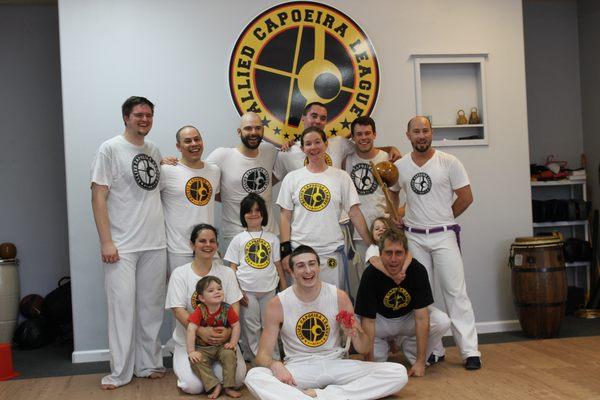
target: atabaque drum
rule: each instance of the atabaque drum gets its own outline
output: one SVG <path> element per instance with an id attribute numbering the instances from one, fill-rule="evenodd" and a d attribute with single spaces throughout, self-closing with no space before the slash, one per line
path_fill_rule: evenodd
<path id="1" fill-rule="evenodd" d="M 530 237 L 516 238 L 515 242 L 511 245 L 510 260 L 513 300 L 523 332 L 529 337 L 540 338 L 551 338 L 557 336 L 565 314 L 567 295 L 567 284 L 566 271 L 563 253 L 564 242 L 556 236 L 548 237 Z"/>
<path id="2" fill-rule="evenodd" d="M 17 323 L 20 294 L 20 290 L 18 266 L 18 259 L 2 259 L 0 262 L 0 343 L 11 343 Z"/>

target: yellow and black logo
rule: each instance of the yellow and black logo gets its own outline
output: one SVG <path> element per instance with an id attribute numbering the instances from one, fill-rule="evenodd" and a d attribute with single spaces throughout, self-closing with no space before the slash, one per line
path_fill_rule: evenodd
<path id="1" fill-rule="evenodd" d="M 326 131 L 329 136 L 347 136 L 350 132 L 350 123 L 359 115 L 369 115 L 374 108 L 379 88 L 379 67 L 372 44 L 362 29 L 348 16 L 333 7 L 319 3 L 298 1 L 281 4 L 266 10 L 249 23 L 239 37 L 231 55 L 229 72 L 230 90 L 235 106 L 240 114 L 251 111 L 260 115 L 266 138 L 278 144 L 299 137 L 302 110 L 308 102 L 318 101 L 326 105 L 328 112 Z"/>
<path id="2" fill-rule="evenodd" d="M 309 312 L 300 317 L 296 325 L 296 333 L 299 340 L 305 345 L 309 347 L 318 347 L 324 344 L 330 336 L 330 325 L 328 319 L 322 314 L 318 312 Z"/>
<path id="3" fill-rule="evenodd" d="M 337 262 L 336 258 L 328 258 L 327 261 L 327 266 L 332 269 L 335 269 L 337 266 Z"/>
<path id="4" fill-rule="evenodd" d="M 191 304 L 193 309 L 195 310 L 201 302 L 198 297 L 198 293 L 195 291 L 194 291 L 191 298 Z"/>
<path id="5" fill-rule="evenodd" d="M 405 307 L 410 303 L 411 299 L 410 295 L 404 288 L 400 287 L 395 287 L 388 291 L 383 300 L 384 306 L 395 311 Z"/>
<path id="6" fill-rule="evenodd" d="M 330 191 L 327 187 L 322 184 L 318 183 L 311 183 L 302 187 L 300 190 L 299 200 L 303 207 L 310 211 L 315 212 L 321 211 L 329 204 L 331 197 Z"/>
<path id="7" fill-rule="evenodd" d="M 325 161 L 328 166 L 333 166 L 333 163 L 331 158 L 328 153 L 325 153 Z M 304 162 L 304 166 L 307 166 L 309 162 L 308 157 L 305 157 Z"/>
<path id="8" fill-rule="evenodd" d="M 210 201 L 213 191 L 211 183 L 206 179 L 202 177 L 193 177 L 187 181 L 185 188 L 185 193 L 188 200 L 193 204 L 197 206 L 204 206 Z"/>
<path id="9" fill-rule="evenodd" d="M 270 259 L 271 249 L 269 243 L 265 240 L 261 238 L 254 238 L 247 242 L 245 246 L 245 260 L 248 265 L 254 268 L 258 269 L 262 269 L 266 267 L 270 264 Z"/>

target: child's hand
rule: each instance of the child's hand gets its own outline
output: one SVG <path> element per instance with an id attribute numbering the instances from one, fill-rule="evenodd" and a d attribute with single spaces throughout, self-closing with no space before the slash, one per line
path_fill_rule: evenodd
<path id="1" fill-rule="evenodd" d="M 188 356 L 189 360 L 194 363 L 196 363 L 202 361 L 202 355 L 200 352 L 196 351 L 193 351 L 188 354 Z"/>
<path id="2" fill-rule="evenodd" d="M 230 349 L 234 351 L 235 352 L 237 348 L 237 343 L 229 342 L 223 345 L 225 349 Z"/>

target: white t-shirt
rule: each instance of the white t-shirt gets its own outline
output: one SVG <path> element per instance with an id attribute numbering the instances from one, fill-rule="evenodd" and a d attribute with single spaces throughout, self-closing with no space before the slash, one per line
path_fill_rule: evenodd
<path id="1" fill-rule="evenodd" d="M 274 175 L 281 181 L 288 173 L 301 168 L 307 164 L 306 156 L 301 149 L 299 140 L 286 152 L 280 152 L 277 158 L 274 171 Z M 355 149 L 354 145 L 347 139 L 342 137 L 332 137 L 328 139 L 328 145 L 326 153 L 326 161 L 328 165 L 337 168 L 341 168 L 343 160 L 346 156 L 352 153 Z"/>
<path id="2" fill-rule="evenodd" d="M 469 185 L 469 179 L 465 168 L 457 158 L 450 154 L 435 150 L 433 157 L 420 167 L 415 164 L 410 153 L 395 162 L 399 172 L 399 180 L 398 185 L 404 189 L 406 196 L 406 214 L 403 220 L 408 227 L 429 228 L 455 224 L 455 219 L 451 208 L 454 201 L 454 191 Z"/>
<path id="3" fill-rule="evenodd" d="M 280 260 L 280 242 L 277 236 L 269 232 L 264 231 L 260 232 L 252 232 L 244 231 L 235 236 L 230 243 L 224 258 L 226 262 L 234 263 L 238 266 L 236 274 L 239 283 L 243 291 L 258 292 L 268 292 L 275 289 L 279 281 L 279 277 L 274 263 Z"/>
<path id="4" fill-rule="evenodd" d="M 165 229 L 159 189 L 161 154 L 155 145 L 147 141 L 141 146 L 137 146 L 127 141 L 124 136 L 120 135 L 108 140 L 101 145 L 97 154 L 91 165 L 91 182 L 100 185 L 107 185 L 110 191 L 107 200 L 110 228 L 113 242 L 120 253 L 126 253 L 149 250 L 162 249 L 166 247 Z"/>
<path id="5" fill-rule="evenodd" d="M 240 221 L 240 202 L 250 193 L 255 193 L 261 195 L 270 210 L 272 186 L 272 174 L 278 150 L 271 143 L 262 142 L 259 148 L 259 155 L 254 158 L 244 156 L 237 148 L 217 148 L 207 157 L 206 161 L 216 164 L 221 170 L 221 191 L 222 213 L 221 230 L 224 237 L 231 238 L 244 230 Z M 277 226 L 273 218 L 269 218 L 269 224 L 264 228 L 270 232 L 277 233 Z"/>
<path id="6" fill-rule="evenodd" d="M 208 163 L 204 163 L 204 167 L 200 169 L 195 169 L 179 163 L 175 166 L 167 165 L 161 165 L 161 173 L 160 188 L 165 220 L 167 239 L 167 249 L 171 253 L 192 255 L 192 251 L 189 244 L 191 231 L 194 225 L 201 223 L 214 224 L 214 210 L 215 196 L 220 190 L 220 170 L 218 166 Z"/>
<path id="7" fill-rule="evenodd" d="M 375 218 L 384 216 L 386 213 L 386 203 L 384 194 L 374 177 L 372 171 L 369 161 L 371 161 L 375 164 L 388 160 L 388 154 L 379 149 L 377 155 L 370 159 L 364 159 L 354 153 L 346 157 L 345 168 L 350 176 L 359 196 L 361 204 L 360 208 L 366 221 L 367 228 L 369 227 Z M 353 236 L 353 240 L 362 240 L 360 234 L 355 230 Z"/>
<path id="8" fill-rule="evenodd" d="M 341 345 L 340 326 L 335 320 L 339 310 L 337 288 L 333 285 L 322 282 L 320 293 L 316 299 L 308 303 L 302 302 L 295 294 L 293 287 L 289 287 L 278 295 L 283 311 L 283 323 L 281 327 L 280 335 L 286 356 L 285 363 L 313 360 L 317 358 L 332 359 L 341 358 L 344 351 Z"/>
<path id="9" fill-rule="evenodd" d="M 338 222 L 342 211 L 348 212 L 353 205 L 360 204 L 358 195 L 349 175 L 340 169 L 329 167 L 323 172 L 317 173 L 310 172 L 306 166 L 291 172 L 285 177 L 282 183 L 277 202 L 284 209 L 292 211 L 291 240 L 294 248 L 302 244 L 311 246 L 320 254 L 329 254 L 333 252 L 344 243 L 343 233 Z"/>
<path id="10" fill-rule="evenodd" d="M 171 274 L 168 285 L 165 305 L 165 309 L 178 308 L 185 308 L 187 312 L 191 314 L 197 306 L 199 301 L 196 292 L 196 284 L 204 276 L 199 276 L 193 271 L 191 263 L 177 267 Z M 231 268 L 218 264 L 213 263 L 212 268 L 206 276 L 210 275 L 218 277 L 222 281 L 222 285 L 224 292 L 224 300 L 226 303 L 233 304 L 237 302 L 243 297 L 236 280 L 235 274 Z M 186 345 L 186 329 L 182 324 L 177 321 L 173 334 L 173 339 L 177 344 Z"/>
<path id="11" fill-rule="evenodd" d="M 364 261 L 365 259 L 365 264 L 368 263 L 371 258 L 380 256 L 380 250 L 378 246 L 374 244 L 371 244 L 367 249 L 366 251 Z"/>

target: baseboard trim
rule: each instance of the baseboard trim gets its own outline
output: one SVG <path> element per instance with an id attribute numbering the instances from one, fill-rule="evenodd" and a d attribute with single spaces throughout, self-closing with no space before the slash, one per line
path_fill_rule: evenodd
<path id="1" fill-rule="evenodd" d="M 477 334 L 481 334 L 502 332 L 513 331 L 517 331 L 521 329 L 520 325 L 518 320 L 505 320 L 503 321 L 493 321 L 476 323 Z M 100 350 L 78 351 L 74 351 L 72 354 L 72 363 L 84 363 L 108 361 L 110 360 L 108 349 L 98 349 Z M 172 354 L 162 345 L 163 356 L 169 356 Z M 450 336 L 452 335 L 449 329 L 444 336 Z"/>

